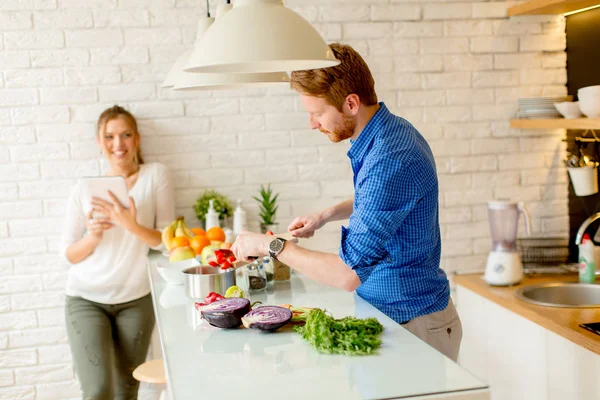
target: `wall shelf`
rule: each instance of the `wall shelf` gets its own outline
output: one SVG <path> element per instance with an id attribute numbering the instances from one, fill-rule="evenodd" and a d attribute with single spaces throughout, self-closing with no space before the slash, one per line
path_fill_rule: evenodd
<path id="1" fill-rule="evenodd" d="M 527 15 L 550 14 L 563 14 L 572 12 L 591 7 L 600 5 L 600 0 L 531 0 L 527 2 L 508 8 L 508 16 Z"/>
<path id="2" fill-rule="evenodd" d="M 600 130 L 600 119 L 590 118 L 569 119 L 557 118 L 552 119 L 512 119 L 510 122 L 510 127 L 520 129 L 570 129 L 574 130 L 595 129 Z"/>

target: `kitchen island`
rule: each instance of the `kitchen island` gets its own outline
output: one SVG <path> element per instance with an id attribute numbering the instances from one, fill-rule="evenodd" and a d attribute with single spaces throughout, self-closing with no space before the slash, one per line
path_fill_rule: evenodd
<path id="1" fill-rule="evenodd" d="M 194 307 L 194 302 L 186 296 L 183 285 L 167 284 L 158 273 L 156 263 L 167 263 L 167 259 L 159 254 L 151 254 L 148 269 L 162 350 L 164 355 L 169 392 L 172 400 L 213 399 L 272 399 L 276 398 L 309 400 L 352 399 L 431 399 L 480 400 L 489 399 L 489 388 L 452 361 L 423 342 L 353 293 L 321 285 L 298 274 L 293 274 L 289 281 L 276 282 L 275 287 L 258 294 L 250 294 L 251 300 L 273 305 L 288 303 L 292 305 L 325 308 L 338 318 L 351 315 L 361 318 L 376 317 L 385 328 L 382 338 L 383 343 L 375 355 L 354 357 L 320 354 L 288 326 L 269 334 L 246 329 L 223 330 L 211 326 L 200 318 L 200 314 Z M 242 269 L 238 269 L 238 286 L 246 289 Z"/>

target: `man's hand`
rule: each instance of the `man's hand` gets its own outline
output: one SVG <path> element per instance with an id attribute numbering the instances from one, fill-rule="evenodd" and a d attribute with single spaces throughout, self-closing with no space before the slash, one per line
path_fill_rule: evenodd
<path id="1" fill-rule="evenodd" d="M 320 229 L 327 221 L 324 218 L 322 212 L 316 212 L 305 216 L 301 216 L 294 219 L 288 227 L 288 231 L 290 231 L 294 236 L 302 238 L 309 238 L 313 236 L 316 230 Z"/>
<path id="2" fill-rule="evenodd" d="M 252 258 L 268 255 L 268 248 L 269 244 L 275 237 L 246 231 L 241 231 L 238 235 L 231 249 L 235 256 L 239 260 L 248 261 Z"/>
<path id="3" fill-rule="evenodd" d="M 110 221 L 121 226 L 128 231 L 132 231 L 137 227 L 137 223 L 136 219 L 137 211 L 133 197 L 129 197 L 129 208 L 124 208 L 113 194 L 109 190 L 108 194 L 113 202 L 109 202 L 97 197 L 92 197 L 92 205 L 94 209 L 109 217 Z"/>

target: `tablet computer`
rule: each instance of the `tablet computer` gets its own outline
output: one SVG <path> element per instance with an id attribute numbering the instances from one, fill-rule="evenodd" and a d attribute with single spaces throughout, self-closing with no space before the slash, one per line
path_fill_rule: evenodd
<path id="1" fill-rule="evenodd" d="M 112 202 L 108 192 L 112 192 L 124 208 L 129 208 L 129 195 L 125 179 L 121 176 L 100 176 L 98 177 L 85 177 L 81 178 L 81 182 L 84 200 L 83 198 L 84 203 L 91 207 L 92 197 L 97 197 L 107 201 Z M 104 215 L 100 213 L 94 213 L 93 218 Z"/>

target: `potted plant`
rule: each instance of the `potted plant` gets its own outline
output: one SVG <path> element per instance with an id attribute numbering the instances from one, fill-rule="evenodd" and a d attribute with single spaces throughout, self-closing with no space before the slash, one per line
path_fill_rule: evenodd
<path id="1" fill-rule="evenodd" d="M 209 208 L 210 199 L 214 201 L 214 210 L 219 213 L 219 220 L 222 221 L 231 216 L 233 209 L 228 199 L 224 196 L 213 190 L 206 190 L 202 196 L 198 197 L 194 205 L 194 209 L 197 219 L 201 221 L 204 227 L 205 216 Z"/>
<path id="2" fill-rule="evenodd" d="M 270 185 L 270 183 L 266 189 L 262 184 L 259 193 L 259 197 L 253 196 L 253 197 L 259 204 L 260 211 L 259 215 L 261 224 L 261 232 L 264 233 L 271 231 L 275 233 L 278 229 L 278 223 L 275 222 L 276 213 L 278 209 L 277 201 L 279 194 L 274 194 Z"/>

